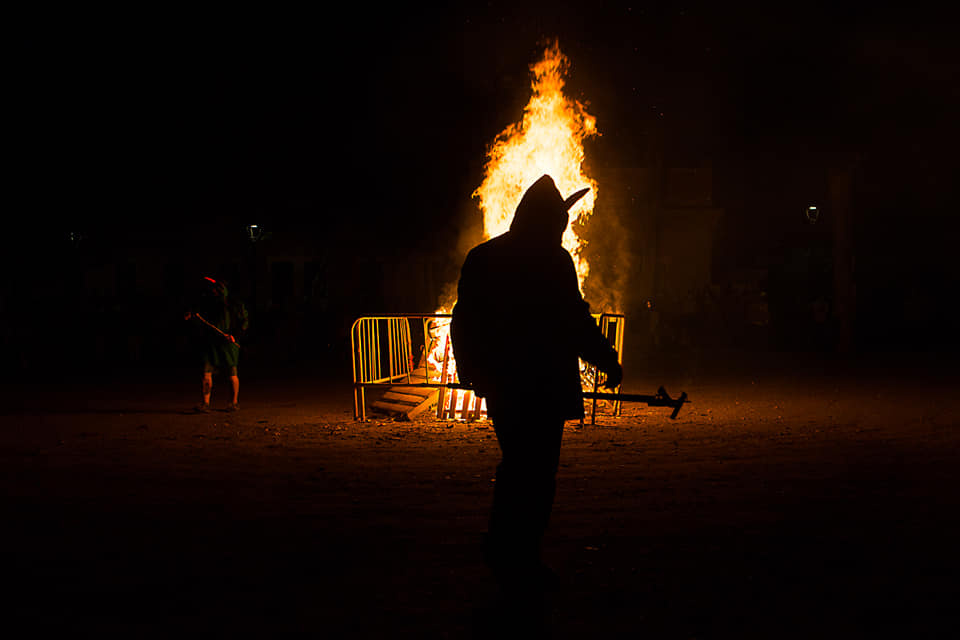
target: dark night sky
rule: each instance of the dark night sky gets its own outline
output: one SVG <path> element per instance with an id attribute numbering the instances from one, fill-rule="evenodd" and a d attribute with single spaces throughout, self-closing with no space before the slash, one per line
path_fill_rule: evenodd
<path id="1" fill-rule="evenodd" d="M 464 224 L 471 190 L 479 184 L 485 145 L 507 124 L 515 120 L 528 97 L 527 65 L 536 59 L 545 38 L 556 37 L 572 62 L 569 92 L 588 103 L 604 136 L 587 150 L 596 165 L 643 165 L 658 135 L 669 165 L 688 166 L 712 160 L 719 178 L 747 152 L 766 151 L 788 159 L 795 151 L 862 151 L 871 156 L 875 174 L 897 204 L 924 202 L 930 212 L 950 209 L 956 148 L 957 52 L 950 37 L 951 16 L 911 7 L 911 13 L 864 7 L 823 9 L 804 6 L 657 4 L 607 2 L 568 4 L 489 2 L 436 9 L 430 6 L 342 7 L 306 15 L 140 11 L 123 14 L 42 15 L 24 18 L 17 42 L 8 97 L 14 108 L 14 186 L 24 191 L 18 221 L 31 229 L 122 228 L 187 225 L 200 218 L 242 223 L 254 219 L 291 230 L 308 225 L 350 232 L 376 216 L 385 237 L 426 225 L 454 235 Z"/>

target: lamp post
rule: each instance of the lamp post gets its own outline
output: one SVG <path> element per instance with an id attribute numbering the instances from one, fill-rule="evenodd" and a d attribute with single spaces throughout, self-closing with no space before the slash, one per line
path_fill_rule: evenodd
<path id="1" fill-rule="evenodd" d="M 257 245 L 263 236 L 263 229 L 260 225 L 254 224 L 248 224 L 245 228 L 246 233 L 251 245 L 252 258 L 251 263 L 251 306 L 253 313 L 257 313 L 257 284 L 258 278 L 257 257 Z"/>
<path id="2" fill-rule="evenodd" d="M 860 157 L 858 153 L 839 154 L 828 171 L 828 193 L 833 231 L 834 290 L 835 312 L 838 322 L 837 351 L 842 354 L 850 353 L 854 347 L 854 326 L 856 310 L 856 287 L 854 265 L 855 248 L 853 223 L 855 212 L 853 199 L 855 174 L 859 167 Z"/>

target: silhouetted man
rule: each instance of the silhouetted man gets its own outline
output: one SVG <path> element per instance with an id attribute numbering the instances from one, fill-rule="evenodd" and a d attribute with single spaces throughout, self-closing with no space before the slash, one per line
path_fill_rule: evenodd
<path id="1" fill-rule="evenodd" d="M 588 361 L 608 375 L 604 386 L 616 389 L 623 377 L 617 354 L 598 327 L 580 293 L 573 259 L 561 245 L 570 207 L 588 191 L 584 188 L 564 200 L 550 176 L 544 175 L 527 190 L 517 208 L 509 232 L 472 248 L 462 267 L 451 331 L 460 382 L 474 385 L 477 395 L 485 398 L 503 456 L 497 470 L 493 504 L 484 554 L 507 598 L 520 601 L 541 591 L 550 572 L 540 561 L 541 542 L 552 509 L 564 421 L 584 417 L 578 357 Z"/>
<path id="2" fill-rule="evenodd" d="M 196 318 L 201 321 L 201 334 L 199 338 L 198 350 L 203 370 L 201 402 L 196 406 L 195 411 L 205 413 L 209 411 L 213 380 L 213 374 L 219 371 L 230 378 L 232 391 L 232 399 L 227 405 L 227 411 L 238 411 L 239 384 L 238 369 L 240 350 L 233 334 L 246 331 L 248 327 L 248 313 L 242 302 L 228 299 L 227 285 L 205 276 L 203 292 L 195 308 L 185 312 L 185 319 Z"/>

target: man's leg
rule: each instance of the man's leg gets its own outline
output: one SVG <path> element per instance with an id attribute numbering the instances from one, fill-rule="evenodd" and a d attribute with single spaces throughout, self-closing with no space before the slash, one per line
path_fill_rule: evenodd
<path id="1" fill-rule="evenodd" d="M 499 421 L 494 423 L 503 456 L 497 470 L 487 543 L 487 559 L 495 572 L 505 573 L 508 580 L 513 581 L 517 573 L 533 576 L 540 571 L 540 546 L 552 511 L 563 426 L 563 420 L 546 420 L 531 416 L 509 416 L 505 419 L 501 416 Z"/>
<path id="2" fill-rule="evenodd" d="M 232 392 L 232 401 L 227 406 L 227 411 L 235 411 L 238 409 L 239 381 L 237 366 L 234 365 L 227 368 L 225 371 L 230 380 Z"/>
<path id="3" fill-rule="evenodd" d="M 202 386 L 202 403 L 209 406 L 212 390 L 213 376 L 211 371 L 205 371 L 203 375 Z"/>

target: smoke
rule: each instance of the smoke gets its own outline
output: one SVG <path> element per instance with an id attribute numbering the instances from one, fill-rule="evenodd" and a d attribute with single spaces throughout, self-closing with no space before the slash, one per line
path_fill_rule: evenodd
<path id="1" fill-rule="evenodd" d="M 601 182 L 599 195 L 594 213 L 577 231 L 585 244 L 582 250 L 590 266 L 590 271 L 584 283 L 584 297 L 590 304 L 593 312 L 625 313 L 625 293 L 628 289 L 629 278 L 632 268 L 631 238 L 629 229 L 623 224 L 617 208 L 609 205 L 610 199 L 603 197 L 610 192 L 612 185 L 605 185 Z"/>
<path id="2" fill-rule="evenodd" d="M 482 215 L 475 201 L 464 196 L 456 206 L 457 213 L 450 218 L 451 222 L 444 235 L 445 241 L 435 244 L 444 248 L 438 257 L 442 267 L 435 277 L 436 313 L 450 313 L 457 299 L 457 288 L 461 267 L 469 251 L 484 240 Z"/>
<path id="3" fill-rule="evenodd" d="M 450 313 L 452 310 L 457 300 L 457 280 L 443 285 L 438 301 L 437 313 Z"/>

